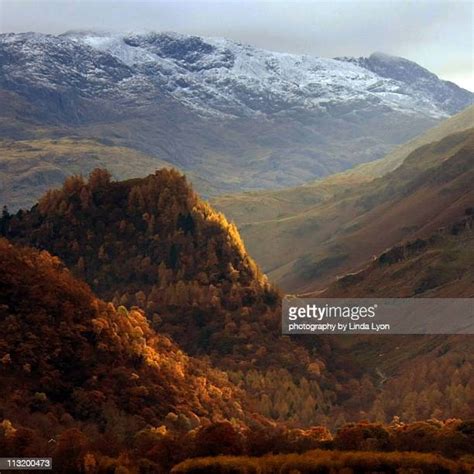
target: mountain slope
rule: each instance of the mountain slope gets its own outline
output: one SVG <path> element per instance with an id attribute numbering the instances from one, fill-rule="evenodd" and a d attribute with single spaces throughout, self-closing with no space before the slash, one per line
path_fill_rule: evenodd
<path id="1" fill-rule="evenodd" d="M 49 189 L 61 186 L 65 179 L 69 176 L 81 173 L 89 173 L 97 167 L 107 167 L 113 175 L 125 178 L 137 177 L 145 173 L 152 173 L 159 167 L 170 166 L 169 164 L 129 148 L 115 146 L 111 143 L 94 140 L 81 139 L 77 137 L 63 137 L 56 139 L 43 138 L 26 140 L 0 140 L 0 151 L 2 158 L 0 162 L 0 202 L 10 204 L 11 209 L 24 208 L 30 206 L 34 197 L 44 194 Z"/>
<path id="2" fill-rule="evenodd" d="M 335 275 L 340 271 L 339 262 L 334 259 L 339 255 L 343 268 L 355 269 L 374 254 L 404 239 L 428 236 L 438 228 L 451 223 L 461 217 L 466 209 L 472 205 L 474 198 L 472 162 L 474 158 L 474 128 L 467 131 L 446 137 L 442 140 L 418 149 L 410 155 L 398 169 L 366 186 L 359 195 L 355 194 L 355 203 L 351 206 L 346 200 L 341 204 L 347 211 L 341 215 L 349 217 L 349 221 L 321 246 L 327 251 L 334 252 L 329 266 L 334 265 L 329 274 Z M 303 262 L 302 276 L 309 274 L 309 279 L 319 280 L 320 276 L 317 260 Z M 351 207 L 358 217 L 350 217 Z"/>
<path id="3" fill-rule="evenodd" d="M 425 94 L 435 102 L 442 104 L 443 108 L 451 113 L 455 113 L 464 108 L 466 103 L 465 101 L 469 96 L 466 92 L 454 83 L 447 81 L 440 81 L 438 77 L 434 74 L 417 64 L 404 58 L 395 57 L 379 52 L 375 52 L 367 58 L 339 58 L 340 60 L 355 64 L 372 72 L 384 78 L 402 82 L 406 84 L 410 84 L 410 90 Z"/>
<path id="4" fill-rule="evenodd" d="M 474 106 L 470 106 L 453 116 L 406 143 L 399 145 L 381 159 L 359 165 L 344 172 L 339 173 L 297 187 L 280 189 L 276 191 L 261 191 L 217 196 L 212 198 L 212 204 L 239 225 L 243 225 L 271 219 L 289 217 L 319 204 L 324 200 L 336 194 L 340 191 L 358 187 L 397 168 L 411 152 L 422 146 L 439 140 L 451 134 L 469 129 L 474 122 Z"/>
<path id="5" fill-rule="evenodd" d="M 439 227 L 453 222 L 462 216 L 465 209 L 472 205 L 472 129 L 467 131 L 447 136 L 441 140 L 417 149 L 410 154 L 399 168 L 379 178 L 361 178 L 355 172 L 334 176 L 315 184 L 287 190 L 279 196 L 270 194 L 230 197 L 215 202 L 217 207 L 232 215 L 232 209 L 243 204 L 245 211 L 240 208 L 237 212 L 241 231 L 251 252 L 274 281 L 291 291 L 305 291 L 322 287 L 337 275 L 358 268 L 373 256 L 405 239 L 428 235 Z M 257 199 L 271 206 L 263 210 Z M 246 213 L 253 219 L 246 223 Z M 273 245 L 262 245 L 270 241 Z"/>
<path id="6" fill-rule="evenodd" d="M 87 45 L 96 51 L 106 52 L 129 67 L 149 78 L 151 71 L 167 90 L 180 100 L 208 114 L 243 116 L 259 113 L 268 114 L 283 112 L 296 107 L 322 109 L 345 105 L 349 102 L 375 102 L 388 107 L 435 116 L 456 113 L 472 100 L 472 94 L 451 83 L 439 80 L 434 74 L 407 60 L 385 55 L 375 54 L 366 60 L 352 61 L 343 61 L 267 51 L 220 38 L 203 38 L 172 33 L 156 33 L 123 35 L 97 34 L 90 32 L 71 32 L 60 36 L 61 41 L 70 39 L 77 44 Z"/>
<path id="7" fill-rule="evenodd" d="M 0 389 L 0 448 L 5 456 L 53 456 L 56 472 L 84 472 L 77 462 L 85 462 L 87 452 L 98 451 L 111 466 L 123 464 L 113 459 L 129 449 L 133 440 L 137 457 L 137 434 L 155 436 L 155 443 L 169 431 L 182 433 L 217 419 L 251 420 L 248 413 L 243 411 L 247 402 L 240 390 L 228 382 L 224 374 L 186 355 L 169 339 L 154 332 L 141 311 L 136 308 L 131 310 L 105 303 L 95 297 L 86 284 L 73 278 L 58 259 L 43 251 L 17 247 L 2 239 L 0 243 L 0 262 L 3 270 L 0 276 L 0 371 L 2 382 Z M 156 455 L 153 472 L 163 472 Z M 95 454 L 90 462 L 97 463 L 100 458 Z M 164 454 L 161 458 L 169 461 L 174 457 Z"/>
<path id="8" fill-rule="evenodd" d="M 317 424 L 338 428 L 346 420 L 371 419 L 388 422 L 392 413 L 402 415 L 406 421 L 416 420 L 416 413 L 405 408 L 403 404 L 373 405 L 380 396 L 377 357 L 371 357 L 372 365 L 368 365 L 364 353 L 358 357 L 346 340 L 313 337 L 303 338 L 282 337 L 280 331 L 280 297 L 260 272 L 245 250 L 236 229 L 195 195 L 180 174 L 172 170 L 162 170 L 146 178 L 114 183 L 105 171 L 95 170 L 87 182 L 77 177 L 68 179 L 61 190 L 50 191 L 32 210 L 4 216 L 0 221 L 0 232 L 15 241 L 48 249 L 62 257 L 76 275 L 86 279 L 100 295 L 113 300 L 116 305 L 138 306 L 145 309 L 152 326 L 162 334 L 170 334 L 187 352 L 211 361 L 217 367 L 225 371 L 230 381 L 245 391 L 256 410 L 267 417 L 299 427 Z M 428 403 L 426 410 L 433 414 L 436 406 L 440 407 L 439 417 L 466 416 L 469 410 L 465 403 L 455 404 L 455 392 L 448 391 L 443 405 Z M 418 367 L 418 354 L 426 354 L 429 362 L 445 344 L 441 342 L 415 345 L 410 357 Z M 458 359 L 457 353 L 449 346 L 445 369 L 450 371 Z M 407 390 L 414 390 L 412 382 L 404 384 Z M 468 384 L 463 375 L 462 386 Z"/>
<path id="9" fill-rule="evenodd" d="M 270 52 L 222 39 L 203 38 L 167 33 L 115 35 L 76 32 L 57 36 L 34 33 L 0 35 L 0 133 L 3 138 L 18 139 L 72 137 L 105 140 L 116 146 L 131 148 L 174 165 L 191 175 L 200 191 L 231 191 L 290 186 L 346 169 L 356 164 L 379 158 L 399 143 L 404 142 L 458 110 L 472 103 L 472 94 L 425 72 L 431 78 L 423 83 L 418 77 L 389 77 L 347 61 Z M 388 69 L 396 71 L 405 60 L 390 58 Z M 210 181 L 218 189 L 207 189 Z"/>
<path id="10" fill-rule="evenodd" d="M 472 336 L 468 335 L 436 336 L 428 335 L 406 336 L 348 336 L 344 341 L 336 340 L 334 350 L 340 353 L 350 354 L 352 362 L 377 375 L 380 388 L 372 405 L 372 416 L 409 417 L 415 413 L 422 417 L 437 417 L 460 410 L 469 418 L 474 415 L 471 401 L 474 396 L 474 387 L 472 383 L 474 367 Z M 473 260 L 474 252 L 473 209 L 468 208 L 464 217 L 424 238 L 401 243 L 385 251 L 359 271 L 347 274 L 332 282 L 325 290 L 316 292 L 315 297 L 370 298 L 406 298 L 417 297 L 440 298 L 474 297 L 474 285 Z"/>
<path id="11" fill-rule="evenodd" d="M 54 471 L 63 474 L 74 472 L 170 472 L 173 465 L 189 458 L 203 456 L 302 452 L 319 447 L 331 448 L 333 444 L 331 434 L 321 426 L 309 430 L 278 428 L 261 417 L 248 415 L 242 391 L 231 384 L 224 375 L 207 364 L 188 357 L 168 339 L 155 333 L 149 326 L 142 312 L 135 308 L 129 311 L 98 300 L 84 283 L 73 278 L 58 259 L 45 252 L 16 246 L 0 238 L 0 262 L 4 271 L 0 275 L 0 376 L 0 451 L 8 457 L 52 457 Z M 366 423 L 346 426 L 337 435 L 334 442 L 339 449 L 366 450 L 365 438 L 354 444 L 360 437 L 348 436 L 344 433 L 379 433 L 381 443 L 371 444 L 371 450 L 414 450 L 441 453 L 454 460 L 412 453 L 403 457 L 405 466 L 424 466 L 431 469 L 465 466 L 459 457 L 472 451 L 471 423 L 454 420 L 444 423 L 433 420 L 429 423 L 383 425 Z M 329 457 L 337 466 L 353 464 L 355 455 L 332 450 L 321 452 L 319 457 Z M 384 465 L 400 466 L 400 456 L 393 454 L 372 453 L 373 458 Z M 358 457 L 368 458 L 366 451 Z M 417 441 L 413 446 L 411 432 Z M 226 460 L 220 456 L 216 462 Z"/>
<path id="12" fill-rule="evenodd" d="M 359 272 L 347 275 L 332 284 L 320 294 L 331 297 L 343 296 L 348 297 L 439 297 L 474 297 L 474 275 L 473 271 L 474 243 L 472 208 L 466 208 L 467 216 L 451 225 L 444 227 L 425 239 L 418 239 L 395 246 L 379 255 L 375 261 Z"/>
<path id="13" fill-rule="evenodd" d="M 469 106 L 460 112 L 427 131 L 404 144 L 397 147 L 382 159 L 369 163 L 357 166 L 353 170 L 349 170 L 348 173 L 361 174 L 373 177 L 378 177 L 383 175 L 399 166 L 410 153 L 420 147 L 439 140 L 448 135 L 471 128 L 474 123 L 474 106 Z"/>
<path id="14" fill-rule="evenodd" d="M 51 189 L 61 187 L 65 179 L 69 176 L 79 174 L 88 174 L 97 167 L 107 168 L 115 178 L 120 179 L 134 178 L 155 172 L 158 168 L 171 167 L 169 163 L 131 148 L 115 145 L 113 141 L 80 138 L 79 136 L 48 138 L 42 133 L 35 137 L 19 140 L 0 140 L 0 203 L 7 203 L 10 210 L 24 209 L 30 207 L 39 197 Z M 215 191 L 214 185 L 190 173 L 191 179 L 208 194 Z"/>

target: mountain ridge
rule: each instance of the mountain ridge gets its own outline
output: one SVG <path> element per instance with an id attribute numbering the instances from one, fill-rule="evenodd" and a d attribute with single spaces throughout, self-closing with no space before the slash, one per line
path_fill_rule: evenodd
<path id="1" fill-rule="evenodd" d="M 471 101 L 473 96 L 469 91 L 455 90 L 445 81 L 440 81 L 437 76 L 411 61 L 401 58 L 378 53 L 372 55 L 368 58 L 362 58 L 346 60 L 319 58 L 315 56 L 284 53 L 257 48 L 250 45 L 222 38 L 192 36 L 170 32 L 160 33 L 100 35 L 89 33 L 64 34 L 59 36 L 88 45 L 95 49 L 109 53 L 131 67 L 156 62 L 162 57 L 165 61 L 163 68 L 170 61 L 190 72 L 197 71 L 204 74 L 203 79 L 209 83 L 214 80 L 222 84 L 221 94 L 227 93 L 225 80 L 220 78 L 218 74 L 225 74 L 236 68 L 236 73 L 253 83 L 253 87 L 258 87 L 257 74 L 260 82 L 267 80 L 265 74 L 272 78 L 272 92 L 279 95 L 282 101 L 293 101 L 298 104 L 297 98 L 287 86 L 286 94 L 291 99 L 286 99 L 276 78 L 286 82 L 288 86 L 293 82 L 301 89 L 310 83 L 306 77 L 306 68 L 313 72 L 311 80 L 322 85 L 322 96 L 334 86 L 327 81 L 327 75 L 339 87 L 349 87 L 344 81 L 344 76 L 353 82 L 352 86 L 357 90 L 363 86 L 391 106 L 396 103 L 395 97 L 387 97 L 382 94 L 396 93 L 402 84 L 413 84 L 419 79 L 429 79 L 430 85 L 436 84 L 444 93 L 440 101 L 434 94 L 430 97 L 440 109 L 428 107 L 426 113 L 446 115 L 457 111 Z M 218 95 L 216 91 L 207 95 L 205 106 L 200 105 L 201 110 L 208 110 L 214 108 L 212 97 Z M 265 112 L 256 102 L 248 109 L 243 105 L 242 114 L 253 111 Z M 450 94 L 462 93 L 458 100 L 449 107 L 446 103 L 449 99 Z M 208 81 L 206 72 L 210 70 L 218 70 L 217 75 L 210 76 Z M 382 71 L 378 81 L 370 74 Z M 296 65 L 298 66 L 299 75 L 289 71 Z M 423 91 L 423 85 L 420 80 L 415 90 Z M 401 102 L 398 106 L 410 110 L 409 105 Z M 349 96 L 341 96 L 342 101 L 354 99 Z M 318 70 L 326 70 L 323 76 L 318 76 Z M 239 59 L 245 54 L 245 63 Z M 338 66 L 341 70 L 340 74 L 336 73 Z M 191 88 L 193 83 L 189 83 L 186 87 Z M 192 97 L 182 96 L 187 98 L 193 102 Z M 367 81 L 369 85 L 364 85 L 362 81 Z M 409 89 L 403 93 L 411 94 Z M 314 105 L 322 101 L 317 99 Z M 233 99 L 239 101 L 238 95 Z M 390 80 L 399 82 L 392 84 Z"/>

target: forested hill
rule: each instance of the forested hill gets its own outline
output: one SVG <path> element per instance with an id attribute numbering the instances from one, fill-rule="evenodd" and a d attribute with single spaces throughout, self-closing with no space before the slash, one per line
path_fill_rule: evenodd
<path id="1" fill-rule="evenodd" d="M 96 298 L 86 284 L 75 279 L 57 258 L 46 252 L 15 246 L 0 238 L 0 332 L 0 378 L 0 453 L 12 456 L 54 456 L 57 472 L 90 472 L 75 464 L 89 452 L 97 450 L 110 457 L 109 464 L 114 465 L 113 459 L 131 446 L 126 445 L 142 430 L 141 437 L 149 436 L 157 443 L 169 430 L 174 433 L 183 432 L 208 424 L 212 420 L 233 419 L 244 427 L 249 419 L 243 392 L 231 384 L 223 373 L 210 368 L 208 364 L 188 357 L 169 339 L 154 332 L 141 311 L 115 307 Z M 161 426 L 161 432 L 149 428 Z M 96 461 L 93 455 L 89 456 L 93 465 Z M 168 462 L 174 457 L 167 454 Z"/>
<path id="2" fill-rule="evenodd" d="M 188 354 L 208 357 L 215 366 L 226 371 L 232 381 L 252 394 L 256 409 L 269 418 L 297 423 L 303 426 L 337 420 L 337 413 L 344 409 L 329 400 L 343 398 L 345 381 L 354 376 L 350 371 L 334 375 L 324 369 L 331 354 L 330 344 L 322 343 L 313 348 L 305 348 L 296 341 L 280 335 L 280 297 L 247 254 L 235 227 L 195 195 L 183 176 L 174 170 L 164 169 L 146 178 L 114 183 L 103 169 L 94 171 L 87 180 L 77 177 L 69 178 L 61 189 L 48 192 L 30 211 L 4 216 L 0 223 L 0 229 L 9 240 L 47 250 L 61 258 L 77 277 L 86 280 L 100 297 L 126 307 L 137 306 L 145 310 L 153 328 L 160 333 L 170 335 Z M 370 409 L 370 399 L 365 408 Z"/>
<path id="3" fill-rule="evenodd" d="M 210 355 L 221 362 L 227 358 L 228 365 L 236 368 L 267 359 L 270 351 L 286 367 L 288 355 L 282 356 L 281 349 L 290 350 L 289 343 L 279 338 L 279 295 L 246 252 L 235 226 L 197 197 L 182 175 L 172 169 L 163 169 L 145 178 L 113 183 L 105 170 L 95 170 L 86 181 L 80 177 L 70 177 L 61 189 L 49 191 L 29 212 L 19 212 L 14 216 L 4 216 L 0 226 L 4 235 L 15 241 L 49 251 L 63 260 L 76 276 L 88 282 L 99 296 L 116 304 L 143 308 L 156 329 L 169 334 L 189 353 Z M 266 350 L 258 352 L 257 342 L 266 346 Z M 282 342 L 277 350 L 275 340 Z"/>

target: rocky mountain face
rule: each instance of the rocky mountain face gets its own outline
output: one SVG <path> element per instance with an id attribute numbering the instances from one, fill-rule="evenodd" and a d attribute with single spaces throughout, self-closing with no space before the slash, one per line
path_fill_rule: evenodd
<path id="1" fill-rule="evenodd" d="M 443 110 L 451 114 L 455 113 L 466 107 L 466 103 L 472 103 L 472 93 L 461 88 L 455 84 L 448 81 L 442 81 L 434 74 L 417 64 L 404 58 L 394 57 L 377 51 L 367 58 L 337 58 L 337 59 L 357 65 L 387 80 L 392 80 L 405 85 L 405 87 L 398 90 L 400 94 L 407 93 L 410 95 L 423 95 L 436 104 Z"/>
<path id="2" fill-rule="evenodd" d="M 101 34 L 90 32 L 72 32 L 57 36 L 32 33 L 0 35 L 0 138 L 18 140 L 73 136 L 131 148 L 179 167 L 197 178 L 198 189 L 208 195 L 224 191 L 247 190 L 294 185 L 381 157 L 389 150 L 471 103 L 473 94 L 445 81 L 410 61 L 378 54 L 365 59 L 328 59 L 266 51 L 224 39 L 194 37 L 172 33 L 120 34 Z M 2 181 L 8 184 L 13 177 L 7 171 Z"/>
<path id="3" fill-rule="evenodd" d="M 205 38 L 167 33 L 134 34 L 124 35 L 72 32 L 57 36 L 42 35 L 34 33 L 3 35 L 1 42 L 2 82 L 7 88 L 24 92 L 29 89 L 56 91 L 60 96 L 67 91 L 83 99 L 99 97 L 118 101 L 125 104 L 131 99 L 141 105 L 168 94 L 183 104 L 205 115 L 226 117 L 269 116 L 276 114 L 298 114 L 299 109 L 321 113 L 353 113 L 357 116 L 368 108 L 375 112 L 390 109 L 406 113 L 422 114 L 435 118 L 445 117 L 460 110 L 472 101 L 472 94 L 450 83 L 444 81 L 415 63 L 404 59 L 376 53 L 367 58 L 329 59 L 266 51 L 224 39 Z"/>
<path id="4" fill-rule="evenodd" d="M 77 43 L 111 55 L 115 59 L 131 68 L 134 77 L 141 77 L 144 83 L 158 84 L 177 99 L 204 114 L 236 117 L 298 112 L 298 108 L 321 112 L 336 111 L 338 107 L 352 105 L 348 110 L 361 108 L 362 103 L 375 109 L 387 107 L 407 112 L 411 111 L 437 117 L 456 112 L 472 101 L 472 94 L 454 85 L 438 79 L 434 74 L 407 60 L 379 54 L 357 60 L 336 60 L 266 51 L 224 39 L 204 38 L 167 33 L 153 33 L 141 35 L 99 35 L 92 33 L 66 33 L 61 39 L 69 39 Z M 122 71 L 122 76 L 117 76 L 118 84 L 126 85 L 130 76 Z"/>

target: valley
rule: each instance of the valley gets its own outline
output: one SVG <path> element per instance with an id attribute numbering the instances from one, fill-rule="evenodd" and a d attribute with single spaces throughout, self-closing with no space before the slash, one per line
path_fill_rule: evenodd
<path id="1" fill-rule="evenodd" d="M 251 253 L 273 281 L 288 291 L 304 293 L 324 288 L 327 283 L 346 272 L 358 270 L 379 253 L 403 240 L 428 235 L 439 227 L 455 223 L 473 203 L 472 194 L 472 130 L 467 129 L 474 121 L 474 109 L 471 107 L 419 138 L 381 160 L 310 184 L 277 192 L 266 192 L 218 197 L 211 202 L 236 222 Z M 407 153 L 404 161 L 399 161 L 403 150 Z M 465 132 L 451 133 L 464 128 Z M 435 136 L 437 141 L 428 143 Z"/>

